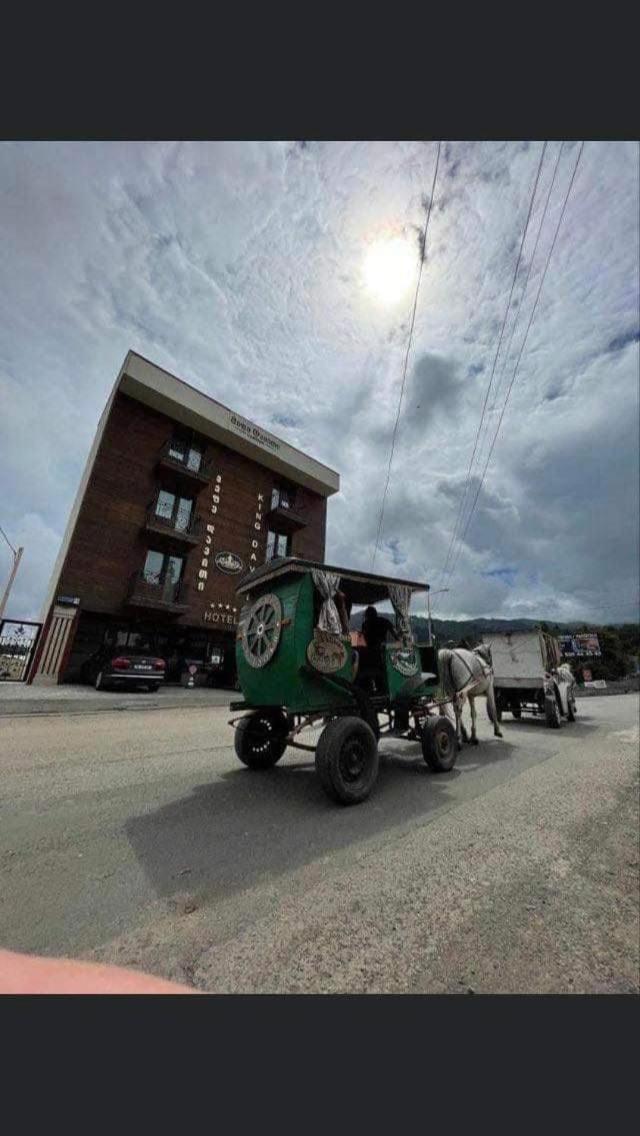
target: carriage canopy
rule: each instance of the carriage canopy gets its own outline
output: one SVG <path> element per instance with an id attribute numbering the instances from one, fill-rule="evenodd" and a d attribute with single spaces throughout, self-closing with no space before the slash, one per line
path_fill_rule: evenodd
<path id="1" fill-rule="evenodd" d="M 293 557 L 272 560 L 242 580 L 236 590 L 239 595 L 248 593 L 265 582 L 291 574 L 309 572 L 314 570 L 338 576 L 341 582 L 340 587 L 350 601 L 357 605 L 375 604 L 389 597 L 390 586 L 401 585 L 413 592 L 425 592 L 429 590 L 429 584 L 392 577 L 373 574 L 362 571 L 343 568 Z"/>

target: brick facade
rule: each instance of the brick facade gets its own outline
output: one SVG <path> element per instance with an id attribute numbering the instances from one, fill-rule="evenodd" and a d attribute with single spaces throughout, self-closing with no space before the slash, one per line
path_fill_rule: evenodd
<path id="1" fill-rule="evenodd" d="M 230 552 L 242 560 L 246 569 L 264 563 L 272 489 L 280 484 L 276 473 L 228 448 L 204 438 L 204 463 L 212 473 L 207 484 L 185 483 L 183 476 L 158 462 L 163 447 L 169 440 L 176 424 L 172 419 L 118 391 L 112 407 L 79 512 L 73 536 L 62 567 L 57 590 L 61 593 L 79 596 L 83 611 L 116 615 L 134 612 L 129 600 L 130 578 L 144 567 L 147 548 L 175 553 L 185 558 L 180 600 L 188 610 L 168 617 L 173 624 L 204 627 L 212 623 L 212 614 L 237 606 L 234 592 L 241 575 L 228 575 L 214 563 L 217 553 Z M 147 510 L 153 509 L 160 488 L 193 498 L 196 519 L 201 523 L 199 543 L 190 545 L 146 529 Z M 306 523 L 291 535 L 291 554 L 314 560 L 324 559 L 326 520 L 326 498 L 302 486 L 295 487 L 295 510 Z M 221 614 L 215 621 L 233 622 L 230 616 Z M 144 614 L 153 619 L 158 613 L 148 609 Z"/>

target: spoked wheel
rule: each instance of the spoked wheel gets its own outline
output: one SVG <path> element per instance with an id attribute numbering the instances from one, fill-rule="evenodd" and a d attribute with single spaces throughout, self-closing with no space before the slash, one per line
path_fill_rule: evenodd
<path id="1" fill-rule="evenodd" d="M 264 595 L 254 603 L 243 621 L 242 636 L 242 646 L 245 659 L 251 667 L 261 668 L 267 665 L 275 654 L 280 639 L 282 618 L 282 606 L 279 597 L 273 594 Z"/>
<path id="2" fill-rule="evenodd" d="M 315 764 L 318 775 L 325 792 L 334 800 L 345 805 L 360 803 L 370 794 L 378 775 L 379 757 L 376 738 L 369 724 L 360 718 L 350 716 L 332 719 L 326 726 L 321 735 L 316 748 Z"/>
<path id="3" fill-rule="evenodd" d="M 264 770 L 276 764 L 285 751 L 288 723 L 286 715 L 281 711 L 268 712 L 258 711 L 240 720 L 236 728 L 234 742 L 236 754 L 240 760 L 251 769 Z"/>
<path id="4" fill-rule="evenodd" d="M 435 717 L 427 717 L 422 727 L 421 738 L 424 761 L 435 772 L 446 772 L 452 769 L 457 759 L 458 747 L 455 729 L 449 719 L 442 715 Z"/>

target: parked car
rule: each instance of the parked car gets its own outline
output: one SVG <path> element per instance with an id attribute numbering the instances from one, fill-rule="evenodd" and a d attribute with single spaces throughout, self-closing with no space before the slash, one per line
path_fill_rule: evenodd
<path id="1" fill-rule="evenodd" d="M 135 633 L 131 633 L 127 636 L 119 635 L 116 643 L 106 643 L 85 662 L 82 668 L 84 681 L 92 683 L 97 691 L 123 686 L 138 688 L 144 688 L 154 693 L 165 680 L 165 660 L 157 656 L 149 648 L 149 643 Z"/>

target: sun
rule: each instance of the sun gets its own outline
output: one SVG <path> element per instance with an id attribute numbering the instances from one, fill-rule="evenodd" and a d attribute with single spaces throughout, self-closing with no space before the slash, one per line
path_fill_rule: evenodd
<path id="1" fill-rule="evenodd" d="M 415 247 L 405 238 L 398 236 L 376 240 L 369 248 L 363 264 L 363 275 L 365 287 L 379 301 L 391 305 L 403 298 L 415 280 L 417 257 Z"/>

